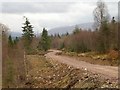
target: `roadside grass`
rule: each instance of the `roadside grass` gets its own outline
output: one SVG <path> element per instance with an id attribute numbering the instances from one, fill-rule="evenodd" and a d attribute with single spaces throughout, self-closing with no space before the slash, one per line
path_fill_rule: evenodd
<path id="1" fill-rule="evenodd" d="M 9 88 L 7 87 L 12 88 L 16 88 L 16 87 L 18 88 L 23 87 L 24 84 L 23 84 L 25 80 L 25 76 L 24 63 L 24 57 L 23 53 L 24 54 L 22 50 L 20 49 L 10 49 L 8 50 L 9 52 L 3 55 L 6 55 L 6 58 L 3 58 L 2 65 L 2 87 L 5 88 Z"/>
<path id="2" fill-rule="evenodd" d="M 64 55 L 76 58 L 78 59 L 76 60 L 80 60 L 88 62 L 92 64 L 107 65 L 114 66 L 118 66 L 118 52 L 111 50 L 113 51 L 108 52 L 110 53 L 104 54 L 99 54 L 95 52 L 91 52 L 81 53 L 71 52 L 67 52 L 63 51 L 59 53 L 56 54 L 58 55 Z"/>
<path id="3" fill-rule="evenodd" d="M 8 87 L 12 86 L 12 87 L 16 84 L 14 83 L 15 81 L 14 82 L 15 78 L 14 80 L 15 75 L 15 71 L 13 65 L 13 61 L 9 58 L 8 58 L 5 63 L 6 67 L 5 71 L 3 71 L 7 74 L 4 74 L 3 78 L 2 82 L 3 80 L 3 87 Z"/>

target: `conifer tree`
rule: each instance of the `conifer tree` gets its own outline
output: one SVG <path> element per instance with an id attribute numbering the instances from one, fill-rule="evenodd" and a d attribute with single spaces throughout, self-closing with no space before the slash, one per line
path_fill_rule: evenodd
<path id="1" fill-rule="evenodd" d="M 23 28 L 22 32 L 23 31 L 22 37 L 23 35 L 24 46 L 26 49 L 30 49 L 30 46 L 32 42 L 32 40 L 34 36 L 33 27 L 28 19 L 29 18 L 24 17 L 25 19 L 25 23 L 22 24 L 25 25 L 21 28 Z"/>
<path id="2" fill-rule="evenodd" d="M 8 43 L 10 47 L 13 47 L 13 41 L 11 35 L 9 35 L 8 39 Z"/>
<path id="3" fill-rule="evenodd" d="M 39 43 L 38 48 L 43 50 L 46 51 L 50 48 L 50 36 L 49 38 L 48 33 L 46 29 L 44 27 L 43 29 L 41 39 Z"/>

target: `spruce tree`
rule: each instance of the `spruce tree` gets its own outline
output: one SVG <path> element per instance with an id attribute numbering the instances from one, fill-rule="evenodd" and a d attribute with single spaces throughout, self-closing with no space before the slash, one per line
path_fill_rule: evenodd
<path id="1" fill-rule="evenodd" d="M 14 44 L 16 45 L 18 43 L 19 39 L 17 36 L 14 40 Z"/>
<path id="2" fill-rule="evenodd" d="M 41 40 L 40 40 L 38 48 L 43 50 L 46 51 L 50 48 L 50 38 L 49 38 L 47 30 L 44 28 L 43 29 L 41 37 Z"/>
<path id="3" fill-rule="evenodd" d="M 13 47 L 13 41 L 11 35 L 9 35 L 8 39 L 8 43 L 9 47 Z"/>
<path id="4" fill-rule="evenodd" d="M 22 37 L 23 35 L 24 45 L 25 49 L 30 49 L 30 46 L 32 42 L 32 40 L 34 36 L 33 27 L 28 19 L 28 18 L 25 17 L 25 23 L 22 24 L 25 25 L 21 28 L 23 28 L 22 32 L 23 31 Z"/>

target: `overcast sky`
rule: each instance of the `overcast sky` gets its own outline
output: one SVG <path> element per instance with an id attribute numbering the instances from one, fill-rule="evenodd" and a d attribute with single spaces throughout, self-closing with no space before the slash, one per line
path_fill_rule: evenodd
<path id="1" fill-rule="evenodd" d="M 28 18 L 33 26 L 34 26 L 34 30 L 36 34 L 37 33 L 41 32 L 43 27 L 47 28 L 48 30 L 55 27 L 65 26 L 74 25 L 82 23 L 93 22 L 93 11 L 96 7 L 96 2 L 99 0 L 28 0 L 30 1 L 26 0 L 27 1 L 23 0 L 20 1 L 16 0 L 11 0 L 11 2 L 10 2 L 6 0 L 0 0 L 1 4 L 0 2 L 0 23 L 2 23 L 6 25 L 10 28 L 11 31 L 21 32 L 22 23 L 24 22 L 23 16 L 29 17 Z M 113 16 L 117 17 L 118 13 L 118 1 L 120 0 L 105 0 L 107 5 L 108 11 L 111 17 Z"/>

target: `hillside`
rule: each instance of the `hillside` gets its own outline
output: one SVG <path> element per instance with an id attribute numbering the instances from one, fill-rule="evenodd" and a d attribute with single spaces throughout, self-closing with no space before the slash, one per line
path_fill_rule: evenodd
<path id="1" fill-rule="evenodd" d="M 61 27 L 57 27 L 49 30 L 48 32 L 51 36 L 51 34 L 55 35 L 53 34 L 59 34 L 57 33 L 61 34 L 64 34 L 68 32 L 68 33 L 72 33 L 76 25 L 71 25 L 73 26 L 67 26 Z M 88 29 L 86 30 L 90 29 L 93 29 L 93 23 L 84 23 L 82 24 L 77 24 L 78 27 L 82 29 Z"/>
<path id="2" fill-rule="evenodd" d="M 72 33 L 76 25 L 71 25 L 73 26 L 66 26 L 53 28 L 49 30 L 48 29 L 48 33 L 49 35 L 54 34 L 52 35 L 57 34 L 59 33 L 61 35 L 62 34 L 66 34 L 68 31 L 68 33 Z M 81 24 L 77 24 L 78 27 L 84 29 L 88 29 L 86 30 L 91 29 L 93 30 L 93 23 L 85 23 Z M 23 34 L 19 32 L 9 32 L 12 36 L 14 39 L 16 36 L 19 37 Z"/>

